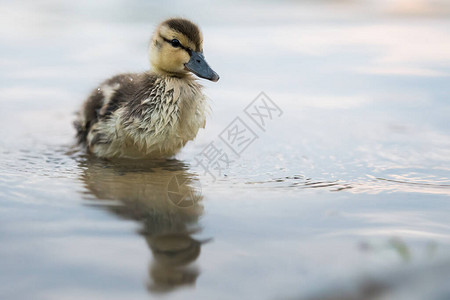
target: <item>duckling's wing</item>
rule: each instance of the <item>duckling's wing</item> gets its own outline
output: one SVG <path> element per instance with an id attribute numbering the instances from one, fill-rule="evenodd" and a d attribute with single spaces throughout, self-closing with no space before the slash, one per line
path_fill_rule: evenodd
<path id="1" fill-rule="evenodd" d="M 78 112 L 76 121 L 73 123 L 77 131 L 77 138 L 79 143 L 85 143 L 90 129 L 95 124 L 101 120 L 106 118 L 113 113 L 126 102 L 131 100 L 136 92 L 139 83 L 142 79 L 142 75 L 140 74 L 127 73 L 114 76 L 101 84 L 98 88 L 93 91 L 83 104 L 82 109 Z"/>

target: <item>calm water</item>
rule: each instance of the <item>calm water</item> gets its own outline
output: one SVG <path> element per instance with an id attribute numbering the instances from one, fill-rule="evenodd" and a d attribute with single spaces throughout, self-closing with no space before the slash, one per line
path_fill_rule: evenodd
<path id="1" fill-rule="evenodd" d="M 65 3 L 50 1 L 3 1 L 0 34 L 0 104 L 0 299 L 305 299 L 450 299 L 450 91 L 450 4 L 444 1 L 297 1 L 233 2 L 168 1 L 165 5 L 146 1 L 78 1 Z M 173 160 L 162 162 L 108 162 L 89 157 L 74 145 L 73 114 L 94 85 L 113 74 L 147 69 L 147 43 L 155 25 L 163 18 L 179 14 L 196 20 L 203 28 L 205 57 L 222 78 L 218 83 L 204 82 L 212 110 L 205 129 Z M 197 161 L 215 149 L 230 160 L 228 167 L 205 170 Z M 248 129 L 242 146 L 230 145 L 229 132 L 237 122 Z M 262 128 L 246 114 L 258 105 L 267 116 Z M 261 108 L 260 91 L 273 111 Z"/>

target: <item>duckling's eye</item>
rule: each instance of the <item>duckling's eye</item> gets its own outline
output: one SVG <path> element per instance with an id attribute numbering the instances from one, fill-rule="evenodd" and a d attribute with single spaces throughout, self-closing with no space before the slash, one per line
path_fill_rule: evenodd
<path id="1" fill-rule="evenodd" d="M 176 48 L 181 46 L 181 43 L 176 39 L 174 39 L 170 41 L 171 45 Z"/>

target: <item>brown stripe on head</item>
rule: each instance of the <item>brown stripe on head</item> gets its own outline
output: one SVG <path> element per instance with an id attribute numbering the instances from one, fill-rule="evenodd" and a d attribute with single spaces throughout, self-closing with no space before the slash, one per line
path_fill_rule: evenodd
<path id="1" fill-rule="evenodd" d="M 172 18 L 163 22 L 161 25 L 167 25 L 171 29 L 180 33 L 187 37 L 195 46 L 195 51 L 202 51 L 202 35 L 197 25 L 186 19 L 180 18 Z"/>

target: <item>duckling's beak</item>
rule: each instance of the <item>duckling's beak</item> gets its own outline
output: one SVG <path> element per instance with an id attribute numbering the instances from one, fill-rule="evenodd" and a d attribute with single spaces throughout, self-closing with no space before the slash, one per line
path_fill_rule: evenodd
<path id="1" fill-rule="evenodd" d="M 210 80 L 214 82 L 217 82 L 220 78 L 218 74 L 210 68 L 204 57 L 203 53 L 199 52 L 195 52 L 193 51 L 190 59 L 188 63 L 185 64 L 185 67 L 190 71 L 196 75 L 202 78 Z"/>

